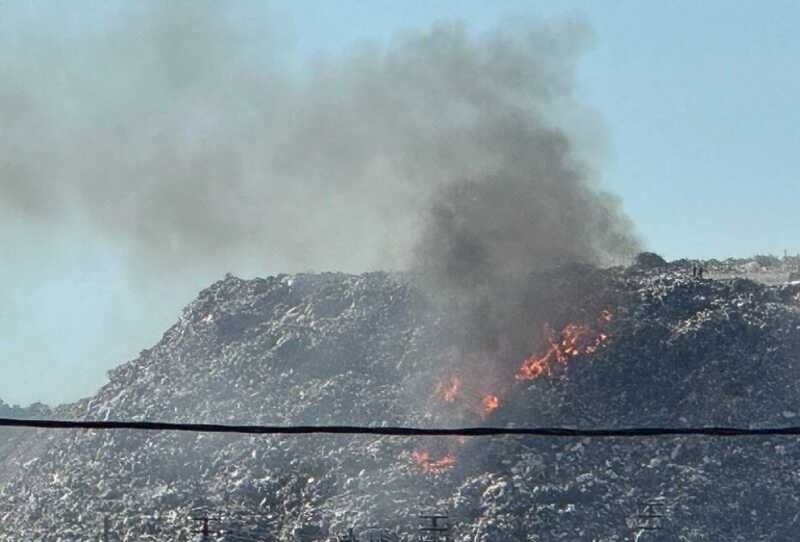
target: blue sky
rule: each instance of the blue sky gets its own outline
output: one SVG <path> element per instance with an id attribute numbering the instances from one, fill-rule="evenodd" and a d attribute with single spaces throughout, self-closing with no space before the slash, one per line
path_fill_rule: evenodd
<path id="1" fill-rule="evenodd" d="M 800 220 L 796 211 L 800 189 L 800 109 L 796 101 L 800 91 L 800 71 L 796 66 L 800 45 L 795 23 L 800 19 L 800 5 L 796 2 L 640 2 L 636 1 L 534 2 L 529 1 L 483 2 L 300 2 L 292 7 L 279 3 L 275 9 L 293 21 L 297 48 L 305 55 L 340 50 L 358 39 L 385 39 L 398 29 L 428 25 L 432 20 L 459 18 L 476 30 L 488 29 L 511 18 L 579 17 L 588 22 L 595 34 L 594 46 L 584 55 L 578 70 L 578 97 L 600 115 L 610 144 L 601 168 L 604 186 L 622 197 L 646 244 L 669 258 L 742 256 L 760 253 L 800 252 Z"/>
<path id="2" fill-rule="evenodd" d="M 758 253 L 800 253 L 798 202 L 800 194 L 800 114 L 796 100 L 800 93 L 800 38 L 795 26 L 800 17 L 800 2 L 632 2 L 339 1 L 243 3 L 237 21 L 254 26 L 268 18 L 281 32 L 288 66 L 299 68 L 317 55 L 342 53 L 361 40 L 386 41 L 402 29 L 426 27 L 438 20 L 464 20 L 470 29 L 479 32 L 518 18 L 543 19 L 577 17 L 587 22 L 594 32 L 593 44 L 579 62 L 576 96 L 599 116 L 607 144 L 597 162 L 603 188 L 619 195 L 646 245 L 669 258 L 746 256 Z M 130 278 L 114 245 L 80 228 L 59 236 L 41 225 L 8 221 L 0 235 L 2 246 L 0 329 L 0 398 L 15 403 L 68 401 L 91 394 L 105 380 L 105 371 L 152 345 L 198 291 L 220 276 L 217 272 L 199 270 L 177 285 Z M 60 26 L 48 13 L 50 3 L 0 4 L 0 26 L 40 21 L 66 37 L 85 28 L 101 29 L 114 21 L 115 7 L 94 8 L 92 3 L 60 4 L 70 14 Z M 261 269 L 258 274 L 275 274 L 283 269 Z M 234 269 L 234 273 L 252 274 L 252 268 Z"/>

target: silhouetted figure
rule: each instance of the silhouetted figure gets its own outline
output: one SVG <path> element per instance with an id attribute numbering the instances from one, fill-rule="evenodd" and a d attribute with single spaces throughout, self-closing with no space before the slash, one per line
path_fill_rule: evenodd
<path id="1" fill-rule="evenodd" d="M 694 265 L 692 267 L 692 277 L 695 278 L 697 277 L 697 267 L 698 266 Z"/>
<path id="2" fill-rule="evenodd" d="M 702 279 L 704 274 L 704 270 L 703 266 L 699 266 L 697 272 L 697 278 Z"/>

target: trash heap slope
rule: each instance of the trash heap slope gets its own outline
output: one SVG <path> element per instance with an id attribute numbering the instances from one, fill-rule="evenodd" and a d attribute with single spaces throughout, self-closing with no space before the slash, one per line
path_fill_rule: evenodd
<path id="1" fill-rule="evenodd" d="M 449 511 L 457 541 L 578 540 L 631 540 L 641 531 L 641 540 L 792 540 L 800 504 L 800 478 L 795 474 L 800 445 L 792 438 L 708 439 L 690 437 L 631 440 L 484 438 L 461 441 L 360 437 L 282 437 L 90 431 L 70 432 L 36 431 L 37 451 L 32 457 L 11 452 L 1 461 L 8 474 L 0 488 L 0 540 L 96 540 L 106 517 L 113 539 L 192 540 L 199 525 L 189 518 L 209 512 L 219 540 L 273 536 L 280 540 L 325 540 L 350 528 L 382 527 L 409 536 L 421 510 Z M 438 405 L 431 401 L 444 357 L 450 351 L 447 315 L 422 294 L 408 275 L 374 274 L 306 274 L 247 280 L 229 276 L 203 291 L 155 346 L 110 372 L 109 381 L 96 396 L 59 409 L 60 415 L 83 419 L 123 419 L 213 423 L 425 425 L 436 420 Z M 594 352 L 577 354 L 541 378 L 514 381 L 498 407 L 475 424 L 560 425 L 587 427 L 726 425 L 759 426 L 800 425 L 800 290 L 791 286 L 768 287 L 748 281 L 695 280 L 683 270 L 666 267 L 600 270 L 573 265 L 545 277 L 554 297 L 572 300 L 552 319 L 555 327 L 582 309 L 575 300 L 609 308 L 608 341 Z M 412 454 L 422 448 L 433 456 L 451 450 L 455 464 L 426 471 L 414 462 Z M 647 502 L 658 502 L 664 518 L 648 518 Z"/>

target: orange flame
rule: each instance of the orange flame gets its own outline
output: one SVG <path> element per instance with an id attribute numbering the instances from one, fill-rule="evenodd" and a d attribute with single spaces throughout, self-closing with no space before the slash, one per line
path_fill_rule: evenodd
<path id="1" fill-rule="evenodd" d="M 499 406 L 499 398 L 495 395 L 490 394 L 486 394 L 483 398 L 481 402 L 484 412 L 488 414 Z"/>
<path id="2" fill-rule="evenodd" d="M 456 463 L 455 457 L 449 453 L 444 454 L 437 459 L 433 459 L 427 450 L 418 449 L 411 452 L 411 459 L 422 469 L 426 472 L 439 472 L 448 468 Z"/>
<path id="3" fill-rule="evenodd" d="M 461 381 L 457 376 L 453 376 L 447 382 L 443 381 L 438 384 L 435 391 L 435 395 L 439 398 L 444 401 L 452 402 L 455 398 L 461 386 Z"/>
<path id="4" fill-rule="evenodd" d="M 531 356 L 525 359 L 515 375 L 515 378 L 519 380 L 528 379 L 534 379 L 544 374 L 549 375 L 551 374 L 550 364 L 549 360 L 552 354 L 552 348 L 543 357 Z"/>
<path id="5" fill-rule="evenodd" d="M 549 347 L 537 355 L 532 355 L 525 359 L 514 375 L 516 380 L 528 380 L 552 374 L 553 363 L 566 364 L 571 357 L 594 353 L 608 342 L 609 336 L 601 329 L 614 317 L 610 311 L 604 309 L 593 323 L 567 323 L 558 334 L 548 327 L 546 335 Z M 466 382 L 462 383 L 460 376 L 452 375 L 439 381 L 432 396 L 442 401 L 463 403 L 470 413 L 486 416 L 500 406 L 500 396 L 490 393 L 483 393 L 488 387 L 486 381 L 466 374 Z M 422 448 L 410 452 L 410 459 L 422 470 L 427 473 L 440 472 L 456 464 L 454 446 L 450 446 L 449 451 L 432 456 L 431 452 Z M 489 388 L 496 392 L 502 391 L 504 386 Z M 464 446 L 466 438 L 457 439 L 458 444 Z"/>
<path id="6" fill-rule="evenodd" d="M 552 372 L 552 365 L 554 361 L 565 364 L 569 358 L 582 354 L 589 354 L 595 352 L 608 341 L 608 335 L 585 324 L 569 323 L 562 330 L 558 339 L 549 338 L 550 346 L 544 353 L 530 356 L 523 361 L 514 378 L 520 380 L 534 379 L 544 374 L 549 376 Z M 604 310 L 598 319 L 598 325 L 611 320 L 613 316 L 609 311 Z"/>

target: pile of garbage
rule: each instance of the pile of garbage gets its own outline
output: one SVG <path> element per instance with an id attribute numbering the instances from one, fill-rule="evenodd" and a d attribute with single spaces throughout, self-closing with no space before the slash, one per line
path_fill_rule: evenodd
<path id="1" fill-rule="evenodd" d="M 800 478 L 797 474 L 798 439 L 785 437 L 722 439 L 696 437 L 631 439 L 503 438 L 429 439 L 355 436 L 259 436 L 165 433 L 31 430 L 0 458 L 0 540 L 196 540 L 207 524 L 211 540 L 326 541 L 351 532 L 365 540 L 377 529 L 397 540 L 416 540 L 420 514 L 432 512 L 448 515 L 451 540 L 476 542 L 575 540 L 793 540 L 800 516 Z M 460 391 L 442 386 L 442 360 L 453 354 L 447 313 L 420 289 L 411 275 L 382 273 L 353 274 L 292 274 L 246 281 L 229 275 L 200 293 L 157 344 L 109 373 L 109 382 L 94 397 L 57 409 L 57 417 L 93 420 L 139 420 L 239 424 L 356 424 L 376 426 L 438 426 Z M 658 426 L 714 426 L 775 427 L 800 423 L 800 285 L 767 286 L 745 279 L 721 281 L 695 277 L 682 265 L 662 264 L 650 258 L 642 265 L 604 269 L 571 265 L 535 279 L 572 302 L 549 323 L 553 330 L 531 359 L 549 361 L 528 378 L 510 377 L 505 393 L 483 411 L 458 419 L 476 425 L 599 427 Z M 567 323 L 587 312 L 573 300 L 604 309 L 602 328 L 588 343 L 582 325 Z"/>

